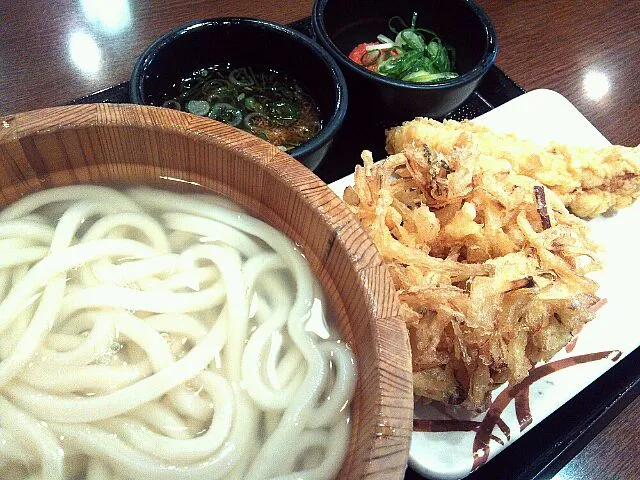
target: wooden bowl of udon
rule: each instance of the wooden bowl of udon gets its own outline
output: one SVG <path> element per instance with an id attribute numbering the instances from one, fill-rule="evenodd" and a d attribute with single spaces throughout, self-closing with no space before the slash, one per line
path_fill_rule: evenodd
<path id="1" fill-rule="evenodd" d="M 348 209 L 319 178 L 291 157 L 264 141 L 223 124 L 167 109 L 130 105 L 91 104 L 46 109 L 0 118 L 0 210 L 31 193 L 55 187 L 83 184 L 130 186 L 143 185 L 181 192 L 212 192 L 229 198 L 251 215 L 260 219 L 289 237 L 304 254 L 315 277 L 320 283 L 333 315 L 333 326 L 351 348 L 357 364 L 357 382 L 351 406 L 349 447 L 337 478 L 404 478 L 411 435 L 413 404 L 410 352 L 406 330 L 399 314 L 390 277 L 372 242 Z M 0 388 L 0 426 L 4 426 L 2 408 L 14 398 Z"/>

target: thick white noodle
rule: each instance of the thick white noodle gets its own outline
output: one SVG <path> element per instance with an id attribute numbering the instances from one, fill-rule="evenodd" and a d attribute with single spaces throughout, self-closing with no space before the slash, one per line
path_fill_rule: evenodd
<path id="1" fill-rule="evenodd" d="M 5 428 L 0 428 L 0 465 L 11 461 L 16 462 L 22 465 L 29 465 L 35 463 L 36 456 L 19 439 Z"/>
<path id="2" fill-rule="evenodd" d="M 51 431 L 41 422 L 24 411 L 19 409 L 3 397 L 0 397 L 0 424 L 10 433 L 17 438 L 21 439 L 24 444 L 30 446 L 35 454 L 40 458 L 42 475 L 45 478 L 52 480 L 63 479 L 63 461 L 64 453 L 55 434 Z"/>
<path id="3" fill-rule="evenodd" d="M 53 252 L 36 264 L 29 270 L 20 283 L 13 286 L 7 296 L 0 305 L 0 333 L 6 330 L 17 313 L 28 305 L 30 299 L 55 276 L 79 266 L 99 257 L 140 258 L 153 255 L 153 249 L 139 242 L 126 239 L 105 239 L 74 245 L 61 252 Z"/>
<path id="4" fill-rule="evenodd" d="M 14 351 L 0 363 L 0 387 L 9 383 L 29 361 L 55 323 L 51 319 L 56 317 L 60 309 L 66 286 L 65 274 L 61 273 L 50 280 L 44 289 L 40 302 L 32 319 L 24 333 L 14 347 Z M 72 242 L 81 224 L 89 217 L 99 214 L 110 214 L 123 202 L 105 203 L 94 201 L 81 201 L 68 208 L 60 219 L 55 229 L 51 242 L 50 251 L 55 252 L 64 251 Z M 137 209 L 135 205 L 124 207 L 130 209 Z"/>
<path id="5" fill-rule="evenodd" d="M 86 475 L 86 480 L 106 480 L 112 478 L 112 475 L 110 471 L 107 466 L 100 461 L 96 459 L 91 459 L 88 464 Z"/>
<path id="6" fill-rule="evenodd" d="M 125 195 L 118 191 L 107 187 L 88 185 L 72 186 L 48 189 L 28 195 L 10 205 L 0 212 L 0 220 L 12 220 L 30 215 L 38 209 L 44 206 L 64 202 L 87 200 L 94 200 L 106 203 L 115 206 L 120 206 L 128 210 L 136 211 L 140 209 L 138 205 Z"/>
<path id="7" fill-rule="evenodd" d="M 195 438 L 183 440 L 168 438 L 151 430 L 143 424 L 122 419 L 117 421 L 116 430 L 124 439 L 137 446 L 140 450 L 168 461 L 181 463 L 199 461 L 213 454 L 222 444 L 226 439 L 231 428 L 233 417 L 233 390 L 224 378 L 211 372 L 203 372 L 201 376 L 204 388 L 213 400 L 213 413 L 205 433 Z"/>
<path id="8" fill-rule="evenodd" d="M 90 327 L 88 335 L 84 336 L 80 334 L 87 331 L 87 329 L 66 334 L 66 332 L 57 334 L 58 342 L 71 339 L 77 339 L 81 342 L 76 344 L 71 348 L 65 349 L 61 352 L 57 347 L 53 350 L 46 347 L 40 348 L 40 358 L 41 362 L 58 366 L 63 365 L 71 365 L 82 366 L 87 365 L 95 361 L 111 348 L 116 338 L 117 333 L 115 324 L 112 320 L 106 316 L 100 316 Z M 83 313 L 78 316 L 86 316 L 91 314 Z M 53 344 L 54 348 L 59 345 Z M 49 339 L 53 336 L 49 334 Z M 62 334 L 66 336 L 61 338 Z"/>
<path id="9" fill-rule="evenodd" d="M 160 402 L 150 402 L 139 408 L 129 412 L 129 416 L 142 421 L 148 426 L 158 433 L 162 433 L 168 437 L 179 439 L 186 439 L 190 438 L 189 426 L 185 423 L 184 419 L 171 408 Z"/>
<path id="10" fill-rule="evenodd" d="M 21 311 L 14 319 L 13 323 L 4 334 L 0 334 L 0 358 L 4 359 L 9 357 L 13 351 L 15 346 L 24 335 L 38 305 L 36 301 L 35 301 L 39 296 L 34 296 L 33 301 L 29 301 L 24 310 Z M 18 273 L 18 269 L 14 269 L 14 273 Z"/>
<path id="11" fill-rule="evenodd" d="M 26 196 L 0 212 L 0 478 L 14 479 L 172 479 L 335 479 L 349 446 L 349 402 L 355 387 L 355 367 L 352 354 L 345 344 L 316 331 L 325 318 L 317 309 L 320 296 L 306 260 L 282 233 L 245 213 L 227 199 L 212 196 L 182 195 L 139 187 L 123 193 L 107 187 L 85 185 L 50 189 Z"/>
<path id="12" fill-rule="evenodd" d="M 0 269 L 0 302 L 3 301 L 12 285 L 12 269 L 8 268 Z"/>
<path id="13" fill-rule="evenodd" d="M 7 221 L 0 223 L 0 239 L 15 239 L 30 240 L 37 244 L 44 245 L 50 245 L 54 232 L 54 228 L 45 223 L 33 222 L 23 220 L 21 221 Z"/>
<path id="14" fill-rule="evenodd" d="M 225 299 L 225 294 L 223 286 L 219 284 L 215 284 L 210 287 L 196 292 L 181 293 L 167 292 L 160 294 L 152 292 L 142 291 L 132 288 L 113 286 L 104 286 L 88 287 L 68 295 L 64 300 L 60 314 L 62 318 L 66 318 L 73 313 L 83 309 L 104 307 L 117 308 L 123 308 L 135 311 L 145 311 L 157 313 L 186 313 L 199 311 L 221 305 Z"/>
<path id="15" fill-rule="evenodd" d="M 169 213 L 162 216 L 167 228 L 174 231 L 180 231 L 192 233 L 202 237 L 202 242 L 219 242 L 236 249 L 246 257 L 250 258 L 258 254 L 263 250 L 254 239 L 242 232 L 223 223 L 193 215 Z"/>
<path id="16" fill-rule="evenodd" d="M 273 389 L 261 374 L 261 369 L 256 369 L 256 365 L 263 365 L 268 368 L 268 360 L 265 354 L 268 345 L 279 332 L 287 321 L 287 315 L 291 307 L 291 301 L 288 297 L 287 288 L 282 279 L 277 276 L 266 274 L 272 270 L 284 268 L 284 264 L 278 255 L 270 254 L 265 254 L 249 259 L 244 266 L 244 273 L 247 278 L 255 282 L 262 276 L 267 276 L 260 284 L 261 289 L 266 293 L 270 304 L 274 306 L 269 319 L 259 325 L 248 341 L 243 354 L 242 367 L 242 376 L 245 387 L 254 402 L 266 410 L 284 410 L 290 402 L 292 396 L 299 387 L 305 372 L 301 370 L 298 375 L 292 382 L 286 383 L 288 379 L 279 379 L 277 387 Z M 280 348 L 274 348 L 275 354 L 271 356 L 276 358 Z"/>
<path id="17" fill-rule="evenodd" d="M 63 370 L 59 369 L 33 368 L 27 369 L 21 378 L 24 382 L 43 391 L 57 393 L 73 394 L 74 392 L 83 393 L 110 392 L 124 387 L 132 383 L 139 381 L 149 375 L 152 370 L 148 362 L 147 362 L 138 364 L 130 364 L 126 366 L 116 365 L 88 365 L 75 368 L 71 376 Z"/>
<path id="18" fill-rule="evenodd" d="M 205 284 L 209 284 L 219 279 L 219 271 L 214 267 L 195 267 L 191 266 L 189 269 L 173 274 L 169 274 L 166 279 L 160 279 L 155 277 L 142 279 L 137 282 L 140 289 L 144 290 L 157 292 L 162 290 L 167 291 L 185 290 L 190 291 L 199 291 L 203 288 Z"/>
<path id="19" fill-rule="evenodd" d="M 7 268 L 24 264 L 30 264 L 41 259 L 46 256 L 49 250 L 47 247 L 34 247 L 16 248 L 13 246 L 8 246 L 10 247 L 0 245 L 0 251 L 2 251 L 2 257 L 0 257 L 0 268 L 4 269 Z"/>
<path id="20" fill-rule="evenodd" d="M 325 357 L 325 362 L 331 362 L 333 366 L 337 371 L 330 391 L 326 393 L 326 398 L 324 402 L 317 406 L 312 417 L 309 419 L 308 426 L 312 428 L 316 428 L 333 425 L 339 422 L 339 416 L 352 397 L 355 389 L 355 378 L 353 371 L 355 367 L 351 353 L 344 344 L 333 342 L 322 342 L 319 345 L 322 352 Z"/>

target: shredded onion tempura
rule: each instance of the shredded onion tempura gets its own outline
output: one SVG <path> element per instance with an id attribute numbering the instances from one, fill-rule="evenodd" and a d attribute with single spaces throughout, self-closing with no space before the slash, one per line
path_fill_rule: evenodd
<path id="1" fill-rule="evenodd" d="M 462 405 L 471 410 L 484 410 L 492 389 L 506 381 L 516 383 L 525 378 L 535 362 L 550 359 L 594 315 L 590 309 L 599 299 L 596 294 L 598 285 L 585 274 L 601 266 L 594 256 L 597 248 L 588 238 L 588 228 L 585 222 L 569 213 L 557 195 L 530 177 L 519 175 L 507 168 L 489 173 L 474 167 L 475 150 L 463 147 L 455 149 L 447 156 L 424 145 L 406 145 L 403 151 L 374 164 L 370 152 L 363 152 L 364 166 L 356 166 L 354 186 L 345 191 L 344 199 L 368 231 L 391 271 L 409 333 L 412 348 L 415 396 L 420 398 Z"/>

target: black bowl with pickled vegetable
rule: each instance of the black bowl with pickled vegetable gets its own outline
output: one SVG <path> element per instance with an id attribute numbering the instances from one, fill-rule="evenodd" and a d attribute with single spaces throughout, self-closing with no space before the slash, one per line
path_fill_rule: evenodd
<path id="1" fill-rule="evenodd" d="M 312 28 L 317 39 L 337 61 L 345 74 L 350 93 L 351 108 L 381 112 L 389 122 L 406 120 L 419 116 L 441 118 L 455 109 L 469 97 L 494 61 L 497 53 L 497 34 L 487 14 L 473 0 L 395 0 L 391 2 L 380 0 L 355 0 L 348 2 L 337 0 L 315 0 L 312 13 Z"/>
<path id="2" fill-rule="evenodd" d="M 262 20 L 246 18 L 218 18 L 193 22 L 174 29 L 151 45 L 139 58 L 132 74 L 130 92 L 133 103 L 160 106 L 180 110 L 221 121 L 254 134 L 286 151 L 312 170 L 320 164 L 345 117 L 347 105 L 346 82 L 337 64 L 328 53 L 307 37 L 290 28 Z"/>

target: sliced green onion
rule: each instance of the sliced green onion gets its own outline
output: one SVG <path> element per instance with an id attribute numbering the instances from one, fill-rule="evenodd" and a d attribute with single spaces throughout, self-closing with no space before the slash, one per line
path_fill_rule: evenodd
<path id="1" fill-rule="evenodd" d="M 180 84 L 179 89 L 181 93 L 190 89 L 194 86 L 201 81 L 196 78 L 190 77 L 183 79 Z"/>
<path id="2" fill-rule="evenodd" d="M 292 79 L 274 70 L 254 71 L 251 67 L 241 68 L 234 68 L 227 64 L 198 69 L 187 76 L 180 82 L 176 96 L 166 100 L 163 105 L 168 108 L 181 109 L 197 115 L 206 115 L 211 118 L 248 131 L 265 140 L 281 144 L 285 150 L 307 141 L 321 126 L 315 101 Z M 379 51 L 371 54 L 372 57 L 382 56 Z"/>
<path id="3" fill-rule="evenodd" d="M 180 111 L 181 110 L 181 106 L 179 102 L 175 100 L 166 100 L 162 105 L 162 107 L 176 110 Z"/>
<path id="4" fill-rule="evenodd" d="M 180 85 L 179 90 L 180 94 L 176 100 L 183 102 L 187 100 L 196 95 L 199 90 L 201 86 L 206 81 L 203 79 L 195 79 L 191 78 L 183 81 Z"/>
<path id="5" fill-rule="evenodd" d="M 243 123 L 246 128 L 255 133 L 256 129 L 254 123 L 255 121 L 259 119 L 263 119 L 268 122 L 268 118 L 264 115 L 260 113 L 256 112 L 254 112 L 246 115 L 243 120 Z"/>
<path id="6" fill-rule="evenodd" d="M 420 83 L 426 83 L 431 82 L 442 81 L 451 79 L 455 78 L 459 75 L 453 72 L 435 73 L 431 73 L 427 72 L 420 70 L 422 71 L 413 72 L 406 75 L 401 80 L 406 81 Z"/>
<path id="7" fill-rule="evenodd" d="M 250 97 L 246 97 L 244 100 L 244 107 L 248 110 L 252 112 L 256 112 L 260 113 L 264 112 L 265 106 L 259 101 L 255 97 L 251 96 Z"/>
<path id="8" fill-rule="evenodd" d="M 202 87 L 202 94 L 207 95 L 214 93 L 218 93 L 224 91 L 226 95 L 227 93 L 235 91 L 235 87 L 229 83 L 229 81 L 225 79 L 213 79 L 204 83 Z"/>
<path id="9" fill-rule="evenodd" d="M 289 125 L 298 119 L 300 115 L 300 111 L 297 106 L 285 101 L 276 101 L 267 103 L 267 109 L 270 119 L 281 125 Z"/>
<path id="10" fill-rule="evenodd" d="M 439 55 L 441 50 L 442 50 L 442 45 L 439 39 L 433 39 L 426 47 L 425 51 L 430 57 L 435 58 Z"/>
<path id="11" fill-rule="evenodd" d="M 453 68 L 453 65 L 455 65 L 456 57 L 455 49 L 452 47 L 447 45 L 445 47 L 447 50 L 450 61 L 451 68 Z"/>
<path id="12" fill-rule="evenodd" d="M 186 105 L 186 109 L 188 112 L 196 115 L 205 116 L 209 113 L 211 107 L 210 106 L 209 102 L 202 100 L 190 100 Z"/>
<path id="13" fill-rule="evenodd" d="M 417 28 L 413 30 L 417 33 L 421 33 L 423 32 L 431 36 L 431 38 L 439 38 L 437 34 L 433 31 L 428 29 L 422 28 Z"/>
<path id="14" fill-rule="evenodd" d="M 364 53 L 361 57 L 361 61 L 362 65 L 367 66 L 374 65 L 381 56 L 381 51 L 377 49 L 377 50 L 368 51 Z"/>
<path id="15" fill-rule="evenodd" d="M 389 20 L 388 25 L 389 30 L 393 32 L 394 34 L 398 34 L 401 30 L 408 28 L 408 27 L 404 21 L 400 16 L 394 16 Z M 396 29 L 393 25 L 394 21 L 398 22 L 403 27 L 399 29 Z"/>
<path id="16" fill-rule="evenodd" d="M 425 56 L 422 63 L 419 67 L 414 70 L 415 72 L 422 71 L 429 73 L 439 73 L 439 71 L 434 65 L 433 61 Z"/>
<path id="17" fill-rule="evenodd" d="M 384 50 L 394 48 L 396 44 L 392 42 L 390 43 L 377 44 L 371 45 L 367 45 L 365 48 L 366 51 Z"/>
<path id="18" fill-rule="evenodd" d="M 209 115 L 210 118 L 226 123 L 234 127 L 240 125 L 243 119 L 242 113 L 239 109 L 228 103 L 215 103 L 211 108 Z"/>
<path id="19" fill-rule="evenodd" d="M 231 71 L 229 75 L 229 81 L 235 85 L 245 87 L 254 85 L 255 81 L 254 77 L 248 69 L 244 68 L 239 68 Z"/>
<path id="20" fill-rule="evenodd" d="M 453 72 L 455 60 L 453 48 L 443 44 L 442 40 L 431 30 L 416 27 L 417 19 L 417 13 L 413 11 L 409 27 L 402 18 L 397 16 L 391 18 L 388 23 L 389 29 L 396 35 L 394 41 L 384 35 L 377 35 L 379 44 L 365 46 L 366 53 L 361 56 L 360 63 L 366 67 L 378 61 L 376 72 L 382 75 L 403 80 L 417 82 L 425 82 L 440 81 L 456 77 L 458 75 Z M 369 52 L 393 49 L 393 55 L 387 57 L 383 60 Z"/>
<path id="21" fill-rule="evenodd" d="M 401 55 L 393 56 L 387 59 L 378 66 L 378 73 L 385 75 L 391 76 L 394 78 L 400 78 L 412 71 L 418 70 L 420 64 L 424 58 L 422 52 L 410 50 Z"/>
<path id="22" fill-rule="evenodd" d="M 425 46 L 423 38 L 412 30 L 407 29 L 403 31 L 399 34 L 404 44 L 405 44 L 410 48 L 417 50 L 421 50 L 425 48 Z"/>

